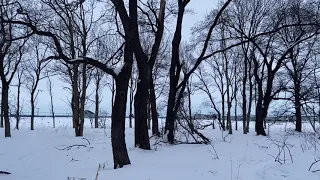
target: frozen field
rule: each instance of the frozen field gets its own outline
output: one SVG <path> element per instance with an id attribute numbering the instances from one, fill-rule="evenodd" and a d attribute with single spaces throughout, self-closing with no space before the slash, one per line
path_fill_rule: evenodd
<path id="1" fill-rule="evenodd" d="M 84 132 L 85 139 L 74 137 L 74 132 L 71 126 L 71 119 L 57 118 L 57 128 L 52 128 L 51 118 L 36 118 L 35 131 L 30 131 L 28 119 L 22 120 L 20 130 L 12 130 L 12 138 L 4 138 L 4 129 L 0 129 L 0 171 L 9 171 L 11 175 L 0 175 L 0 180 L 65 180 L 69 177 L 87 178 L 85 180 L 94 180 L 97 174 L 99 180 L 198 180 L 305 180 L 320 180 L 320 171 L 312 172 L 320 169 L 320 162 L 312 166 L 309 172 L 309 167 L 316 159 L 320 159 L 320 142 L 307 125 L 304 125 L 305 133 L 298 134 L 292 131 L 293 124 L 278 124 L 270 127 L 270 137 L 255 136 L 255 132 L 243 136 L 241 127 L 231 135 L 224 137 L 219 129 L 208 129 L 201 131 L 213 141 L 212 145 L 169 145 L 161 143 L 155 143 L 156 139 L 151 139 L 153 146 L 151 151 L 144 151 L 134 147 L 134 130 L 126 128 L 126 140 L 130 158 L 132 164 L 121 169 L 114 170 L 112 156 L 110 134 L 110 120 L 107 120 L 107 129 L 92 129 L 88 120 Z M 65 148 L 72 145 L 84 145 L 78 148 Z M 99 163 L 102 168 L 98 171 Z"/>

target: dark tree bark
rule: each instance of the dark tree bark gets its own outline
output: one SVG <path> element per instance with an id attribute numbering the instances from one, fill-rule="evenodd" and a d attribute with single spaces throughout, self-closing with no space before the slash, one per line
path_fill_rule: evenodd
<path id="1" fill-rule="evenodd" d="M 133 110 L 134 90 L 133 84 L 134 85 L 133 81 L 133 77 L 131 77 L 130 82 L 130 95 L 129 99 L 130 97 L 129 102 L 130 100 L 129 105 L 130 103 L 129 108 L 129 128 L 130 128 L 134 127 L 132 126 Z"/>
<path id="2" fill-rule="evenodd" d="M 111 135 L 113 154 L 114 164 L 114 168 L 121 168 L 125 165 L 130 164 L 130 160 L 128 154 L 125 141 L 125 120 L 127 97 L 129 80 L 131 75 L 132 70 L 133 56 L 132 39 L 126 39 L 126 43 L 125 47 L 124 54 L 125 63 L 121 71 L 116 79 L 116 91 L 114 105 L 112 112 Z"/>
<path id="3" fill-rule="evenodd" d="M 158 121 L 158 115 L 156 102 L 156 98 L 154 86 L 153 79 L 152 77 L 149 77 L 150 83 L 149 89 L 150 97 L 151 108 L 152 122 L 152 134 L 157 136 L 160 135 Z"/>
<path id="4" fill-rule="evenodd" d="M 97 128 L 99 127 L 99 108 L 100 100 L 99 96 L 100 98 L 99 91 L 100 84 L 101 78 L 101 74 L 100 76 L 99 72 L 97 72 L 96 77 L 96 83 L 95 98 L 95 121 L 94 125 L 96 129 Z"/>
<path id="5" fill-rule="evenodd" d="M 0 128 L 3 128 L 4 126 L 4 121 L 3 112 L 3 108 L 1 104 L 0 111 L 1 111 L 0 114 Z M 2 105 L 2 101 L 1 99 L 1 103 Z"/>
<path id="6" fill-rule="evenodd" d="M 77 136 L 83 136 L 84 130 L 84 123 L 85 119 L 84 115 L 85 107 L 86 97 L 87 81 L 87 77 L 86 73 L 87 67 L 86 63 L 83 63 L 82 66 L 82 88 L 80 100 L 80 119 L 78 123 L 77 130 L 78 131 L 76 135 Z"/>
<path id="7" fill-rule="evenodd" d="M 181 33 L 182 29 L 183 15 L 184 17 L 185 8 L 188 2 L 184 3 L 182 0 L 178 0 L 178 12 L 177 23 L 172 43 L 172 56 L 170 68 L 170 88 L 169 93 L 167 110 L 166 123 L 165 129 L 168 137 L 168 141 L 171 143 L 174 143 L 174 124 L 176 117 L 175 108 L 176 101 L 177 87 L 179 79 L 181 68 L 180 60 L 179 56 L 179 52 L 182 34 Z"/>
<path id="8" fill-rule="evenodd" d="M 31 121 L 31 127 L 30 125 L 31 130 L 34 130 L 34 122 L 35 108 L 34 95 L 35 97 L 34 93 L 36 92 L 32 92 L 31 95 L 30 101 L 31 105 L 31 118 L 30 116 L 31 120 L 30 123 Z"/>
<path id="9" fill-rule="evenodd" d="M 8 84 L 2 80 L 2 104 L 4 120 L 5 133 L 5 137 L 11 137 L 10 125 L 9 114 L 9 84 Z"/>
<path id="10" fill-rule="evenodd" d="M 148 123 L 147 125 L 148 115 L 147 111 L 148 105 L 148 70 L 147 68 L 148 66 L 146 62 L 144 65 L 140 64 L 139 67 L 139 79 L 137 85 L 137 91 L 136 91 L 134 104 L 135 110 L 135 146 L 138 147 L 142 149 L 150 150 L 150 145 L 148 131 Z M 144 61 L 147 62 L 147 60 Z"/>
<path id="11" fill-rule="evenodd" d="M 20 116 L 21 104 L 20 106 L 21 102 L 20 104 L 21 89 L 22 81 L 23 69 L 20 69 L 18 72 L 17 77 L 18 75 L 17 90 L 17 100 L 16 115 L 15 113 L 16 118 L 16 122 L 15 129 L 19 130 Z"/>
<path id="12" fill-rule="evenodd" d="M 79 64 L 74 64 L 72 68 L 73 69 L 73 73 L 72 78 L 73 76 L 72 85 L 72 110 L 73 116 L 72 114 L 73 122 L 73 126 L 75 131 L 75 135 L 78 136 L 79 136 L 78 127 L 79 129 L 80 111 L 79 113 L 80 107 L 80 101 L 79 103 L 80 97 L 78 89 L 79 73 L 79 69 L 78 71 Z"/>
<path id="13" fill-rule="evenodd" d="M 242 114 L 243 134 L 247 134 L 247 116 L 247 92 L 246 88 L 248 73 L 248 61 L 246 57 L 244 59 L 244 68 L 242 84 Z"/>
<path id="14" fill-rule="evenodd" d="M 154 86 L 153 73 L 153 69 L 156 61 L 163 35 L 164 30 L 164 26 L 165 12 L 166 2 L 165 0 L 161 0 L 160 2 L 160 6 L 159 15 L 157 19 L 158 28 L 155 34 L 155 38 L 151 53 L 151 55 L 149 59 L 148 64 L 149 70 L 148 68 L 149 92 L 149 100 L 151 105 L 152 123 L 152 134 L 155 135 L 159 135 L 158 118 L 158 116 L 156 98 Z"/>
<path id="15" fill-rule="evenodd" d="M 251 69 L 252 64 L 250 60 L 249 63 L 249 72 L 248 70 L 249 76 L 248 80 L 249 82 L 249 96 L 248 109 L 246 123 L 246 132 L 249 133 L 250 126 L 251 114 L 252 107 L 253 97 L 253 90 L 254 86 L 253 81 L 253 76 L 250 69 Z"/>
<path id="16" fill-rule="evenodd" d="M 48 80 L 48 84 L 47 84 L 49 92 L 50 98 L 50 109 L 52 117 L 53 123 L 53 128 L 54 128 L 56 127 L 55 122 L 55 117 L 53 101 L 53 92 L 52 90 L 53 86 L 52 81 L 48 73 L 47 74 Z"/>

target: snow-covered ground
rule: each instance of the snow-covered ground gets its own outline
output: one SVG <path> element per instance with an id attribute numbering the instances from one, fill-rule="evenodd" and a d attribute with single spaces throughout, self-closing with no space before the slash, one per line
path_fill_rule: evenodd
<path id="1" fill-rule="evenodd" d="M 226 136 L 226 131 L 223 136 L 219 129 L 208 129 L 200 131 L 212 140 L 212 145 L 172 145 L 157 143 L 155 139 L 151 139 L 153 146 L 151 151 L 145 151 L 134 147 L 134 130 L 126 128 L 126 140 L 130 158 L 132 164 L 121 169 L 114 170 L 113 165 L 110 134 L 110 120 L 107 120 L 107 129 L 92 129 L 88 120 L 84 133 L 85 139 L 78 137 L 74 137 L 74 132 L 71 127 L 71 119 L 63 118 L 57 118 L 57 128 L 52 128 L 51 118 L 36 118 L 35 131 L 30 131 L 28 118 L 22 120 L 20 130 L 12 130 L 12 138 L 4 138 L 4 129 L 0 129 L 0 171 L 9 171 L 11 175 L 0 175 L 0 180 L 65 180 L 69 177 L 76 177 L 94 180 L 98 174 L 98 180 L 129 180 L 133 179 L 146 180 L 238 180 L 260 180 L 264 179 L 271 180 L 320 180 L 320 172 L 310 172 L 315 170 L 320 170 L 320 162 L 314 165 L 310 171 L 307 171 L 315 159 L 320 159 L 320 142 L 310 131 L 300 134 L 292 132 L 293 124 L 278 124 L 270 127 L 270 137 L 255 136 L 253 132 L 243 136 L 241 127 L 231 135 Z M 86 145 L 78 148 L 63 149 L 71 145 Z M 303 130 L 310 129 L 306 123 Z M 275 158 L 281 150 L 279 158 Z M 100 163 L 101 169 L 97 171 Z M 280 163 L 274 160 L 279 159 Z"/>

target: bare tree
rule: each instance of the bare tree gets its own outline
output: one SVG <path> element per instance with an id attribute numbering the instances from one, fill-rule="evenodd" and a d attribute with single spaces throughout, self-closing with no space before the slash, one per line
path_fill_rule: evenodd
<path id="1" fill-rule="evenodd" d="M 112 69 L 105 65 L 105 63 L 99 61 L 88 57 L 84 57 L 80 56 L 79 58 L 73 59 L 66 55 L 62 45 L 63 44 L 57 36 L 51 32 L 44 29 L 40 27 L 35 26 L 34 23 L 32 11 L 31 12 L 26 9 L 22 8 L 21 4 L 13 4 L 20 9 L 19 12 L 21 16 L 13 20 L 5 19 L 1 16 L 1 20 L 14 24 L 21 25 L 27 27 L 35 34 L 49 38 L 53 43 L 56 54 L 49 58 L 56 59 L 60 59 L 66 62 L 71 64 L 76 63 L 86 63 L 99 68 L 106 73 L 111 75 L 115 79 L 116 83 L 116 92 L 114 106 L 112 113 L 111 138 L 113 150 L 114 168 L 120 168 L 130 163 L 126 147 L 124 129 L 125 131 L 125 121 L 126 103 L 127 99 L 126 96 L 128 89 L 128 84 L 130 77 L 133 59 L 133 48 L 132 50 L 133 39 L 132 34 L 129 32 L 133 30 L 125 32 L 126 37 L 126 41 L 124 45 L 124 50 L 123 67 L 121 68 L 121 72 L 117 73 Z M 77 6 L 77 3 L 68 4 L 72 6 Z M 122 45 L 119 49 L 123 49 Z M 112 55 L 109 59 L 113 59 Z M 118 50 L 114 53 L 117 54 Z"/>
<path id="2" fill-rule="evenodd" d="M 180 83 L 179 83 L 181 68 L 182 70 L 182 64 L 179 58 L 179 50 L 181 39 L 182 20 L 184 15 L 185 9 L 189 1 L 179 0 L 178 3 L 178 11 L 177 24 L 172 43 L 172 56 L 170 68 L 170 88 L 169 92 L 167 112 L 166 121 L 166 131 L 169 143 L 174 143 L 174 124 L 176 117 L 180 104 L 180 102 L 187 84 L 188 79 L 194 72 L 201 63 L 203 61 L 213 55 L 209 55 L 205 56 L 214 27 L 215 28 L 222 13 L 227 7 L 231 2 L 233 0 L 228 0 L 220 9 L 216 15 L 214 20 L 209 22 L 211 23 L 208 26 L 209 30 L 203 44 L 203 49 L 202 47 L 201 53 L 197 59 L 196 57 L 195 63 L 188 73 L 186 73 Z"/>
<path id="3" fill-rule="evenodd" d="M 277 94 L 283 90 L 282 88 L 273 86 L 278 72 L 283 66 L 290 53 L 296 45 L 314 36 L 316 31 L 311 30 L 307 33 L 300 33 L 287 47 L 281 46 L 279 41 L 280 35 L 275 33 L 283 31 L 293 26 L 303 26 L 307 24 L 312 24 L 312 22 L 300 22 L 294 23 L 286 21 L 287 6 L 285 2 L 279 1 L 257 1 L 253 7 L 254 11 L 259 12 L 259 13 L 252 17 L 256 19 L 253 27 L 254 31 L 247 31 L 238 26 L 233 23 L 235 19 L 232 17 L 225 21 L 229 23 L 232 30 L 233 30 L 240 35 L 237 36 L 249 41 L 252 45 L 250 52 L 250 59 L 252 59 L 253 69 L 253 73 L 257 87 L 256 118 L 256 131 L 258 135 L 266 135 L 263 127 L 270 103 Z M 263 35 L 258 38 L 253 38 L 260 34 Z M 248 22 L 252 22 L 249 15 Z M 278 12 L 276 13 L 269 13 L 271 12 Z M 308 18 L 311 20 L 315 18 Z"/>
<path id="4" fill-rule="evenodd" d="M 28 31 L 24 29 L 19 27 L 19 25 L 14 25 L 10 23 L 4 21 L 3 18 L 10 19 L 15 18 L 16 12 L 8 5 L 12 1 L 1 1 L 0 4 L 0 51 L 0 74 L 2 85 L 2 89 L 1 96 L 2 94 L 1 102 L 2 116 L 3 114 L 5 129 L 5 137 L 11 137 L 10 129 L 9 112 L 9 88 L 12 81 L 20 63 L 21 62 L 26 51 L 26 47 L 25 46 L 27 39 L 24 39 L 30 35 Z M 21 31 L 21 34 L 15 32 L 17 31 Z"/>
<path id="5" fill-rule="evenodd" d="M 314 88 L 314 83 L 310 82 L 310 78 L 313 74 L 313 69 L 318 67 L 311 61 L 315 50 L 315 44 L 317 40 L 317 36 L 307 41 L 299 43 L 292 50 L 289 55 L 289 62 L 285 64 L 285 67 L 289 81 L 285 84 L 285 88 L 288 93 L 293 95 L 290 97 L 283 97 L 279 96 L 273 99 L 289 100 L 294 104 L 295 114 L 296 127 L 295 131 L 302 132 L 302 107 L 305 102 L 310 101 L 312 97 L 311 93 Z M 312 18 L 312 14 L 306 5 L 308 5 L 300 1 L 295 1 L 288 6 L 287 11 L 286 21 L 290 23 L 301 22 L 307 22 L 309 18 Z M 299 26 L 301 27 L 294 27 L 288 28 L 281 32 L 281 37 L 282 41 L 286 47 L 290 46 L 291 42 L 298 38 L 302 32 L 307 33 L 308 28 Z M 282 83 L 286 81 L 286 80 L 280 77 Z M 281 86 L 282 84 L 278 85 Z"/>
<path id="6" fill-rule="evenodd" d="M 216 77 L 212 76 L 213 73 L 209 72 L 206 71 L 205 68 L 200 66 L 198 69 L 198 73 L 196 73 L 197 77 L 198 77 L 199 81 L 196 85 L 197 88 L 202 91 L 208 96 L 209 100 L 209 102 L 205 102 L 205 103 L 209 103 L 211 107 L 215 113 L 213 114 L 216 114 L 218 122 L 219 122 L 220 129 L 223 131 L 225 130 L 225 125 L 223 120 L 222 117 L 221 109 L 219 109 L 219 107 L 218 103 L 213 95 L 213 90 L 216 85 L 213 83 L 209 83 L 212 82 L 217 82 Z M 224 96 L 224 93 L 222 93 L 222 96 Z M 219 88 L 220 88 L 219 84 L 218 87 Z M 211 80 L 213 79 L 214 81 Z"/>
<path id="7" fill-rule="evenodd" d="M 50 100 L 50 106 L 49 108 L 52 116 L 53 124 L 53 128 L 57 127 L 56 126 L 55 119 L 54 107 L 53 96 L 54 96 L 53 91 L 54 86 L 52 81 L 48 70 L 46 70 L 46 75 L 48 79 L 47 84 L 47 88 L 49 92 Z"/>
<path id="8" fill-rule="evenodd" d="M 23 78 L 25 68 L 20 65 L 20 67 L 18 67 L 17 72 L 17 82 L 16 86 L 17 88 L 17 92 L 16 101 L 17 99 L 16 106 L 15 114 L 16 122 L 15 129 L 19 130 L 20 116 L 22 110 L 21 101 L 21 89 L 23 82 L 24 84 L 25 78 Z"/>
<path id="9" fill-rule="evenodd" d="M 134 127 L 131 125 L 133 124 L 132 121 L 133 116 L 134 118 L 133 111 L 134 94 L 134 93 L 136 89 L 137 82 L 136 75 L 136 68 L 135 64 L 133 64 L 132 73 L 130 80 L 130 86 L 129 84 L 130 89 L 129 94 L 129 126 L 130 128 Z"/>
<path id="10" fill-rule="evenodd" d="M 97 128 L 98 128 L 99 124 L 99 112 L 100 108 L 99 107 L 101 100 L 100 94 L 103 89 L 103 82 L 102 80 L 104 76 L 104 73 L 100 71 L 102 70 L 97 69 L 95 73 L 94 74 L 94 80 L 96 88 L 95 91 L 95 120 L 94 127 Z"/>
<path id="11" fill-rule="evenodd" d="M 25 69 L 26 87 L 30 94 L 31 116 L 30 126 L 31 130 L 34 130 L 34 118 L 35 114 L 36 102 L 38 95 L 41 90 L 38 90 L 39 81 L 47 77 L 44 73 L 43 75 L 43 70 L 45 70 L 45 68 L 50 61 L 42 61 L 47 57 L 45 57 L 47 53 L 48 48 L 44 46 L 41 43 L 41 39 L 39 38 L 32 38 L 32 41 L 27 45 L 34 47 L 31 54 L 30 55 L 31 58 L 28 60 L 23 64 Z"/>

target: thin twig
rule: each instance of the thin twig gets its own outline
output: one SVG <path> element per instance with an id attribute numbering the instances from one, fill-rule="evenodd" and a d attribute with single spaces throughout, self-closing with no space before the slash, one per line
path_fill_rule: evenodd
<path id="1" fill-rule="evenodd" d="M 86 138 L 82 137 L 84 138 L 80 138 L 86 140 L 88 143 L 88 145 L 91 145 L 90 141 Z"/>
<path id="2" fill-rule="evenodd" d="M 72 145 L 61 149 L 57 148 L 55 149 L 62 150 L 69 150 L 73 148 L 74 147 L 80 148 L 81 147 L 88 147 L 85 145 Z"/>
<path id="3" fill-rule="evenodd" d="M 320 159 L 316 160 L 315 158 L 315 160 L 310 166 L 308 170 L 309 171 L 313 172 L 317 172 L 320 171 L 320 168 L 319 170 L 315 170 L 311 171 L 311 169 L 313 166 L 314 165 L 319 162 L 320 162 Z"/>

